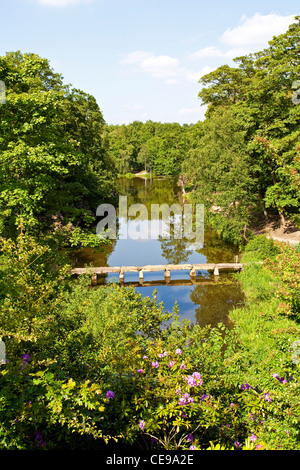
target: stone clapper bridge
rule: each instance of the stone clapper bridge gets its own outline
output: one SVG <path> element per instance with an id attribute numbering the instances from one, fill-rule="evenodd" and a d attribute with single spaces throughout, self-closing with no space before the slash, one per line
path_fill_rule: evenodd
<path id="1" fill-rule="evenodd" d="M 92 284 L 97 286 L 98 275 L 112 273 L 119 274 L 120 283 L 124 283 L 126 272 L 137 272 L 139 277 L 139 284 L 144 285 L 144 273 L 149 272 L 164 272 L 164 276 L 166 284 L 170 283 L 171 277 L 171 271 L 189 271 L 190 281 L 194 283 L 197 275 L 197 271 L 212 271 L 217 281 L 221 270 L 240 271 L 243 269 L 244 264 L 236 262 L 234 263 L 220 263 L 216 264 L 212 263 L 194 264 L 182 264 L 176 265 L 172 264 L 162 265 L 149 265 L 140 267 L 138 266 L 105 267 L 99 267 L 77 268 L 72 269 L 71 274 L 75 275 L 90 274 L 92 277 Z"/>

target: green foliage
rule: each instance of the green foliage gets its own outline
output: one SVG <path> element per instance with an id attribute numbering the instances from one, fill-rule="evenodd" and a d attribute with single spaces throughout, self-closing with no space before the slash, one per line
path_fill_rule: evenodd
<path id="1" fill-rule="evenodd" d="M 222 401 L 225 397 L 220 397 L 209 395 L 210 387 L 202 378 L 203 370 L 187 344 L 183 345 L 183 350 L 176 348 L 176 342 L 173 342 L 171 350 L 160 349 L 164 344 L 152 344 L 146 351 L 147 355 L 140 359 L 137 379 L 135 385 L 133 400 L 135 407 L 135 418 L 131 426 L 142 429 L 144 435 L 152 438 L 152 446 L 167 449 L 187 449 L 191 446 L 191 442 L 196 446 L 200 445 L 207 446 L 209 439 L 213 438 L 228 442 L 233 434 L 243 432 L 238 426 L 227 435 L 219 431 L 219 427 L 227 420 L 232 422 L 237 421 L 236 408 L 232 407 L 226 407 Z M 191 335 L 192 339 L 198 336 L 200 332 L 195 330 Z M 205 349 L 202 348 L 202 359 L 206 358 Z"/>
<path id="2" fill-rule="evenodd" d="M 122 448 L 139 446 L 143 449 L 191 449 L 222 450 L 299 449 L 299 366 L 300 248 L 272 242 L 264 237 L 252 238 L 244 250 L 243 260 L 249 263 L 238 277 L 246 292 L 247 304 L 229 313 L 234 325 L 229 330 L 221 324 L 206 329 L 179 322 L 178 309 L 168 312 L 154 298 L 144 298 L 132 288 L 123 288 L 115 283 L 91 288 L 89 276 L 71 280 L 65 246 L 98 246 L 99 240 L 86 229 L 95 221 L 92 208 L 113 192 L 114 161 L 119 172 L 125 173 L 145 168 L 156 173 L 179 176 L 186 151 L 189 157 L 184 164 L 188 184 L 194 187 L 194 199 L 213 209 L 209 216 L 223 235 L 237 242 L 247 237 L 247 227 L 254 210 L 275 207 L 283 218 L 288 214 L 297 220 L 299 208 L 298 108 L 291 103 L 291 82 L 298 70 L 299 23 L 294 23 L 286 34 L 273 39 L 269 48 L 261 53 L 236 59 L 239 68 L 222 67 L 201 80 L 207 87 L 201 93 L 203 100 L 210 105 L 206 121 L 192 126 L 148 122 L 122 126 L 105 126 L 102 115 L 93 97 L 63 85 L 61 77 L 50 69 L 48 61 L 33 54 L 10 53 L 0 59 L 0 71 L 7 88 L 7 105 L 1 107 L 1 165 L 0 221 L 2 234 L 10 237 L 1 238 L 0 265 L 0 335 L 6 346 L 7 363 L 0 365 L 0 449 L 102 449 L 113 440 Z M 183 248 L 167 245 L 163 248 L 170 258 Z"/>
<path id="3" fill-rule="evenodd" d="M 105 133 L 105 140 L 108 151 L 108 153 L 115 162 L 119 173 L 137 172 L 143 170 L 151 172 L 157 175 L 174 175 L 178 176 L 181 170 L 181 165 L 185 157 L 187 150 L 193 147 L 197 141 L 199 129 L 201 128 L 201 123 L 188 126 L 186 125 L 182 126 L 177 123 L 164 123 L 148 121 L 145 123 L 135 121 L 127 125 L 117 126 L 106 126 Z"/>
<path id="4" fill-rule="evenodd" d="M 86 247 L 93 248 L 103 248 L 103 245 L 110 243 L 108 239 L 98 237 L 97 234 L 87 230 L 85 230 L 79 227 L 77 227 L 72 230 L 68 239 L 68 245 L 73 248 L 78 248 L 78 249 Z M 64 239 L 65 244 L 67 239 Z"/>
<path id="5" fill-rule="evenodd" d="M 251 239 L 247 244 L 244 251 L 243 258 L 244 262 L 253 261 L 262 261 L 266 259 L 266 258 L 273 259 L 280 253 L 280 249 L 278 245 L 274 241 L 272 238 L 268 238 L 264 235 L 259 235 L 261 236 L 256 236 Z"/>
<path id="6" fill-rule="evenodd" d="M 266 449 L 297 449 L 299 445 L 298 429 L 299 425 L 299 347 L 299 305 L 296 301 L 299 289 L 293 290 L 297 285 L 297 279 L 299 256 L 294 248 L 288 245 L 275 242 L 276 254 L 272 245 L 266 247 L 266 239 L 259 237 L 249 247 L 248 256 L 260 252 L 260 259 L 264 259 L 263 265 L 253 259 L 239 276 L 245 290 L 247 297 L 246 305 L 231 312 L 231 317 L 235 324 L 242 347 L 240 351 L 236 350 L 232 357 L 228 356 L 227 363 L 229 372 L 239 378 L 239 382 L 248 383 L 244 391 L 249 401 L 249 409 L 255 422 L 261 417 L 260 425 L 256 433 L 259 438 L 263 440 Z M 259 406 L 258 397 L 263 396 L 265 401 L 262 414 Z"/>
<path id="7" fill-rule="evenodd" d="M 203 87 L 199 94 L 203 104 L 209 105 L 203 125 L 203 133 L 195 149 L 189 150 L 184 166 L 185 177 L 193 186 L 195 199 L 206 203 L 208 210 L 213 210 L 212 224 L 227 238 L 235 242 L 241 243 L 248 239 L 248 229 L 257 216 L 264 217 L 277 214 L 285 227 L 286 217 L 299 225 L 299 210 L 300 206 L 299 189 L 299 126 L 300 108 L 292 100 L 294 82 L 299 78 L 300 68 L 299 56 L 295 52 L 299 48 L 300 17 L 297 17 L 286 33 L 273 38 L 269 43 L 269 47 L 263 51 L 234 59 L 238 67 L 222 66 L 199 80 Z"/>
<path id="8" fill-rule="evenodd" d="M 226 107 L 220 107 L 214 113 L 212 118 L 206 120 L 203 125 L 204 134 L 201 140 L 201 147 L 190 151 L 183 165 L 184 174 L 193 181 L 197 188 L 192 197 L 196 202 L 205 204 L 207 221 L 222 234 L 223 238 L 235 242 L 240 242 L 241 236 L 246 234 L 252 204 L 256 203 L 255 188 L 256 181 L 249 170 L 249 157 L 246 151 L 245 142 L 245 131 L 237 120 L 234 110 Z"/>
<path id="9" fill-rule="evenodd" d="M 268 258 L 266 261 L 266 266 L 274 276 L 280 277 L 281 282 L 276 294 L 281 301 L 282 301 L 278 308 L 282 312 L 289 315 L 294 316 L 298 319 L 300 318 L 300 253 L 294 246 L 290 246 L 284 243 L 279 243 L 277 247 L 280 247 L 280 252 L 273 263 Z"/>
<path id="10" fill-rule="evenodd" d="M 59 305 L 68 274 L 69 267 L 64 256 L 58 251 L 51 250 L 50 246 L 38 244 L 35 239 L 24 234 L 22 227 L 16 241 L 1 239 L 0 300 L 1 336 L 10 337 L 13 351 L 20 341 L 35 341 L 43 335 L 47 335 L 47 324 L 51 324 Z"/>
<path id="11" fill-rule="evenodd" d="M 264 276 L 274 281 L 272 285 L 266 281 L 264 296 L 232 312 L 235 325 L 230 331 L 220 324 L 215 328 L 203 328 L 180 322 L 176 306 L 173 312 L 165 312 L 162 305 L 158 305 L 155 298 L 144 298 L 132 288 L 123 288 L 114 283 L 90 289 L 88 276 L 71 281 L 67 274 L 68 267 L 60 254 L 40 244 L 21 232 L 16 242 L 3 241 L 1 258 L 1 336 L 6 345 L 8 363 L 1 365 L 0 384 L 0 448 L 8 449 L 104 449 L 109 442 L 116 441 L 119 448 L 166 449 L 249 450 L 298 448 L 299 406 L 299 363 L 295 358 L 298 353 L 299 329 L 293 318 L 276 310 L 281 299 L 274 297 L 274 287 L 280 287 L 277 279 L 267 266 L 254 264 L 245 268 L 241 278 L 252 278 L 252 282 L 260 283 Z M 275 267 L 286 260 L 286 251 L 280 246 L 280 252 L 272 262 Z M 289 281 L 285 287 L 292 292 L 294 287 Z M 252 271 L 253 265 L 260 269 Z"/>
<path id="12" fill-rule="evenodd" d="M 23 365 L 21 360 L 18 364 L 7 364 L 0 374 L 1 389 L 0 398 L 0 418 L 1 422 L 0 439 L 0 449 L 27 449 L 31 450 L 38 449 L 73 449 L 77 438 L 83 435 L 94 438 L 105 438 L 96 423 L 102 420 L 108 401 L 99 385 L 88 381 L 76 382 L 72 379 L 60 380 L 57 373 L 47 369 L 35 371 L 35 367 L 28 364 Z"/>
<path id="13" fill-rule="evenodd" d="M 0 230 L 4 236 L 15 236 L 19 224 L 22 219 L 27 231 L 36 235 L 53 229 L 53 218 L 59 218 L 62 225 L 66 226 L 86 228 L 95 220 L 96 207 L 104 200 L 112 196 L 114 188 L 113 182 L 115 174 L 112 163 L 106 154 L 101 133 L 104 126 L 103 116 L 95 100 L 92 96 L 63 84 L 61 76 L 53 72 L 48 61 L 34 54 L 25 54 L 11 52 L 0 58 L 0 76 L 6 86 L 6 104 L 0 108 L 1 128 L 0 151 L 1 155 L 0 196 Z"/>

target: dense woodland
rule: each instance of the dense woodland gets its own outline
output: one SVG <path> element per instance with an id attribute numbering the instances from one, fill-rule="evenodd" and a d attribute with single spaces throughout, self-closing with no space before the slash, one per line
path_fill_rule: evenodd
<path id="1" fill-rule="evenodd" d="M 205 120 L 191 125 L 180 125 L 176 123 L 134 122 L 128 125 L 108 125 L 94 97 L 63 83 L 63 78 L 52 70 L 47 60 L 33 53 L 10 52 L 0 58 L 0 77 L 6 88 L 5 103 L 0 105 L 0 337 L 5 344 L 7 361 L 0 364 L 0 449 L 79 449 L 224 450 L 300 449 L 299 353 L 300 349 L 300 245 L 294 247 L 251 235 L 249 230 L 257 220 L 278 217 L 284 227 L 289 221 L 299 226 L 300 186 L 300 110 L 297 83 L 300 76 L 300 16 L 286 33 L 272 39 L 264 51 L 235 59 L 236 67 L 223 66 L 201 78 L 199 98 L 208 107 Z M 208 221 L 225 238 L 241 245 L 247 266 L 238 277 L 245 291 L 246 304 L 230 313 L 235 325 L 228 331 L 222 324 L 215 328 L 179 323 L 178 310 L 166 313 L 154 298 L 144 298 L 132 288 L 123 288 L 113 283 L 94 290 L 90 288 L 89 278 L 75 279 L 70 276 L 73 250 L 87 246 L 100 249 L 103 242 L 95 236 L 96 207 L 117 197 L 115 181 L 118 175 L 140 171 L 177 178 L 188 200 L 205 203 Z"/>
<path id="2" fill-rule="evenodd" d="M 202 122 L 189 125 L 181 125 L 177 123 L 165 123 L 149 121 L 144 123 L 135 120 L 132 124 L 119 126 L 115 125 L 106 126 L 105 129 L 104 139 L 108 153 L 115 163 L 117 170 L 120 174 L 124 174 L 132 172 L 145 171 L 158 175 L 172 175 L 176 176 L 180 173 L 182 164 L 189 150 L 198 146 L 202 131 Z"/>
<path id="3" fill-rule="evenodd" d="M 245 237 L 250 226 L 258 217 L 279 216 L 284 226 L 288 219 L 299 225 L 300 191 L 300 162 L 299 127 L 300 113 L 297 81 L 300 75 L 300 27 L 298 18 L 286 33 L 273 39 L 266 50 L 234 59 L 236 67 L 224 65 L 200 79 L 201 89 L 199 96 L 201 103 L 208 106 L 205 121 L 190 125 L 134 122 L 126 126 L 107 126 L 105 134 L 109 156 L 113 158 L 120 174 L 145 169 L 161 175 L 182 175 L 189 190 L 193 189 L 193 199 L 206 205 L 208 212 L 215 208 L 214 215 L 210 220 L 222 233 L 225 237 L 238 242 Z"/>

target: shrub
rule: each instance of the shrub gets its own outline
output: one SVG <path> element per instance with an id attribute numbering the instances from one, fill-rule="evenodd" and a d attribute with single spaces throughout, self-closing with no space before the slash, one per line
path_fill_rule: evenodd
<path id="1" fill-rule="evenodd" d="M 249 241 L 245 247 L 244 252 L 243 258 L 244 262 L 251 261 L 262 261 L 268 258 L 273 259 L 279 254 L 280 250 L 278 246 L 273 239 L 268 239 L 265 235 L 261 235 L 253 238 Z"/>
<path id="2" fill-rule="evenodd" d="M 275 276 L 280 279 L 281 282 L 276 292 L 277 297 L 283 302 L 281 309 L 282 313 L 288 314 L 297 318 L 299 318 L 300 312 L 300 253 L 296 247 L 289 245 L 285 243 L 277 242 L 277 246 L 280 251 L 274 261 L 266 260 L 265 263 L 266 268 Z"/>

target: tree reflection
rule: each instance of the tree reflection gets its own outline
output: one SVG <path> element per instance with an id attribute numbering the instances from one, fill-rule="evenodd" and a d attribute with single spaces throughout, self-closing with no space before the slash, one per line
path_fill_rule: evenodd
<path id="1" fill-rule="evenodd" d="M 167 204 L 171 206 L 174 203 L 178 203 L 179 188 L 173 178 L 155 178 L 152 180 L 145 178 L 137 178 L 131 179 L 122 177 L 118 179 L 117 189 L 119 196 L 127 196 L 127 201 L 128 207 L 135 204 L 143 204 L 147 207 L 149 220 L 151 216 L 151 204 Z"/>
<path id="2" fill-rule="evenodd" d="M 188 248 L 188 245 L 192 243 L 183 238 L 181 239 L 176 239 L 172 238 L 168 239 L 163 239 L 162 237 L 158 237 L 161 243 L 162 256 L 166 259 L 168 264 L 182 264 L 187 263 L 189 258 L 192 254 L 194 250 Z"/>
<path id="3" fill-rule="evenodd" d="M 231 324 L 229 316 L 231 309 L 235 306 L 244 302 L 244 294 L 240 287 L 238 282 L 230 277 L 230 275 L 222 274 L 222 279 L 214 285 L 198 285 L 194 287 L 190 294 L 190 298 L 195 305 L 196 318 L 196 322 L 202 327 L 210 324 L 213 327 L 215 327 L 221 322 L 228 326 Z"/>
<path id="4" fill-rule="evenodd" d="M 239 249 L 235 246 L 222 240 L 220 236 L 213 230 L 207 227 L 205 227 L 204 243 L 202 247 L 195 250 L 200 254 L 205 256 L 207 263 L 230 263 L 234 262 L 234 256 L 239 254 Z"/>

